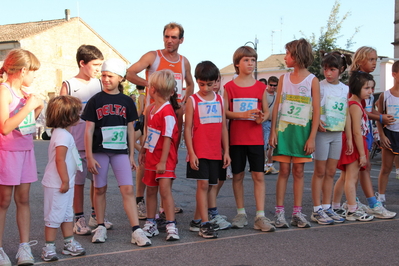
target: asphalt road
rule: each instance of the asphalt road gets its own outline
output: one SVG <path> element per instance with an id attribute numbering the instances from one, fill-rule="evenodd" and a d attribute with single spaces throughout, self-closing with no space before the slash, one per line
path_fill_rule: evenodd
<path id="1" fill-rule="evenodd" d="M 247 171 L 244 183 L 246 208 L 250 224 L 243 229 L 232 229 L 219 231 L 219 238 L 207 240 L 200 237 L 195 233 L 189 231 L 189 223 L 193 216 L 195 205 L 195 182 L 185 178 L 185 150 L 180 148 L 177 172 L 178 179 L 174 183 L 173 191 L 176 201 L 185 211 L 176 215 L 181 241 L 165 242 L 165 232 L 152 239 L 152 246 L 142 248 L 130 243 L 130 227 L 123 209 L 120 193 L 111 170 L 109 177 L 109 183 L 107 195 L 107 215 L 110 221 L 114 223 L 114 229 L 108 231 L 108 240 L 102 244 L 91 244 L 91 236 L 75 236 L 86 250 L 86 256 L 74 257 L 62 255 L 62 236 L 60 231 L 56 243 L 60 261 L 50 263 L 53 265 L 220 265 L 399 265 L 398 253 L 399 239 L 399 218 L 388 220 L 376 219 L 370 222 L 348 222 L 338 225 L 323 226 L 313 223 L 310 229 L 300 229 L 293 227 L 286 229 L 278 229 L 272 233 L 263 233 L 253 229 L 255 210 L 255 204 L 253 196 L 253 184 L 249 173 Z M 44 244 L 43 201 L 42 187 L 40 181 L 33 184 L 31 188 L 31 239 L 40 242 L 32 250 L 37 264 L 48 264 L 40 260 L 41 250 Z M 6 230 L 4 237 L 4 248 L 13 263 L 16 263 L 15 257 L 19 240 L 15 219 L 15 205 L 13 202 L 7 214 Z M 231 184 L 231 180 L 227 180 L 218 198 L 219 212 L 227 216 L 230 220 L 237 214 Z M 387 192 L 388 209 L 399 212 L 399 181 L 392 172 Z M 312 208 L 310 184 L 314 163 L 307 163 L 305 167 L 305 188 L 303 200 L 303 211 L 309 218 Z M 267 189 L 266 202 L 266 216 L 272 218 L 274 214 L 276 175 L 265 176 Z M 47 161 L 48 141 L 36 140 L 35 147 L 39 177 L 41 181 Z M 291 213 L 293 201 L 292 177 L 288 186 L 285 205 L 287 214 Z M 377 179 L 381 163 L 378 155 L 372 162 L 372 178 L 375 190 L 377 187 Z M 85 208 L 86 214 L 89 214 L 90 208 L 88 197 L 86 197 Z M 364 195 L 359 189 L 358 194 L 362 202 L 366 202 Z M 88 196 L 88 185 L 85 192 Z"/>

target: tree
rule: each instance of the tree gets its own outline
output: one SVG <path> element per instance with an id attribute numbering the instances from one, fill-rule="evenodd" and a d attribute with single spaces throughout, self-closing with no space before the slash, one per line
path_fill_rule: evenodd
<path id="1" fill-rule="evenodd" d="M 345 13 L 342 18 L 339 17 L 340 1 L 336 0 L 331 10 L 327 23 L 325 27 L 321 27 L 320 31 L 320 35 L 317 39 L 314 33 L 308 39 L 303 32 L 301 32 L 308 41 L 312 45 L 314 53 L 314 61 L 308 70 L 321 80 L 324 79 L 323 72 L 321 68 L 321 59 L 320 52 L 322 51 L 329 52 L 335 50 L 341 51 L 343 53 L 353 53 L 348 51 L 352 46 L 354 44 L 353 39 L 355 35 L 359 32 L 359 27 L 355 28 L 354 34 L 347 40 L 345 50 L 337 46 L 337 40 L 343 36 L 339 34 L 341 30 L 343 22 L 350 16 L 350 12 Z M 348 77 L 347 73 L 341 76 L 341 82 L 347 81 Z"/>

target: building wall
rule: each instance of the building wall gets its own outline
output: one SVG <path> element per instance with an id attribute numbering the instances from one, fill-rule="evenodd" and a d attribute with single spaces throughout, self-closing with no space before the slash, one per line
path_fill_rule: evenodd
<path id="1" fill-rule="evenodd" d="M 102 51 L 105 59 L 112 58 L 119 58 L 126 61 L 118 54 L 98 36 L 91 31 L 87 26 L 77 19 L 71 19 L 68 23 L 64 23 L 32 37 L 21 40 L 21 48 L 29 50 L 37 56 L 41 63 L 41 68 L 37 71 L 35 80 L 30 90 L 39 92 L 42 96 L 47 98 L 49 94 L 58 94 L 61 88 L 63 80 L 68 79 L 74 76 L 78 73 L 78 66 L 76 60 L 76 52 L 79 46 L 83 44 L 87 44 L 94 45 Z"/>

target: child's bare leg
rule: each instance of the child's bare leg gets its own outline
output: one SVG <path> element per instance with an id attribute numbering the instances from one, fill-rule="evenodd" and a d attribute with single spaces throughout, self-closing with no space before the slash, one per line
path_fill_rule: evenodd
<path id="1" fill-rule="evenodd" d="M 30 208 L 29 199 L 30 183 L 25 183 L 15 187 L 14 194 L 14 200 L 16 204 L 17 212 L 17 223 L 20 236 L 20 242 L 23 243 L 29 242 L 30 234 Z"/>
<path id="2" fill-rule="evenodd" d="M 175 221 L 175 206 L 172 191 L 172 185 L 173 179 L 169 178 L 160 178 L 159 181 L 159 190 L 161 198 L 163 208 L 166 216 L 166 220 L 169 221 Z"/>
<path id="3" fill-rule="evenodd" d="M 294 201 L 294 206 L 302 206 L 302 202 L 304 185 L 304 163 L 295 163 L 294 162 L 292 171 L 293 175 L 293 181 Z"/>
<path id="4" fill-rule="evenodd" d="M 74 189 L 74 195 L 73 204 L 74 212 L 77 213 L 83 213 L 84 211 L 84 206 L 83 208 L 84 202 L 84 184 L 82 185 L 75 184 Z M 90 195 L 91 197 L 91 192 Z"/>
<path id="5" fill-rule="evenodd" d="M 64 238 L 73 236 L 73 222 L 65 222 L 61 224 L 61 230 Z"/>
<path id="6" fill-rule="evenodd" d="M 363 171 L 360 171 L 359 175 L 360 181 L 361 186 L 366 198 L 374 197 L 374 191 L 373 186 L 371 180 L 370 171 L 371 173 L 371 165 L 369 160 L 366 167 L 367 168 Z"/>
<path id="7" fill-rule="evenodd" d="M 338 160 L 334 159 L 328 159 L 327 162 L 326 166 L 325 175 L 323 182 L 322 189 L 322 204 L 331 204 L 332 197 L 333 191 L 334 179 L 338 162 Z"/>
<path id="8" fill-rule="evenodd" d="M 13 189 L 13 186 L 8 186 L 0 185 L 0 247 L 3 247 L 3 242 L 2 240 L 4 232 L 5 227 L 6 217 L 7 211 L 11 202 L 12 193 Z"/>
<path id="9" fill-rule="evenodd" d="M 276 184 L 276 206 L 284 206 L 284 201 L 286 190 L 288 180 L 290 173 L 290 168 L 291 164 L 289 163 L 280 162 L 278 178 Z"/>
<path id="10" fill-rule="evenodd" d="M 209 221 L 208 214 L 208 194 L 209 184 L 208 180 L 197 180 L 196 201 L 196 209 L 199 213 L 202 222 L 207 222 Z"/>
<path id="11" fill-rule="evenodd" d="M 378 181 L 378 192 L 381 194 L 385 194 L 389 178 L 389 175 L 392 169 L 393 163 L 395 159 L 395 155 L 389 150 L 385 148 L 382 148 L 382 155 L 381 153 L 382 159 L 382 165 L 381 170 L 379 174 Z"/>
<path id="12" fill-rule="evenodd" d="M 265 185 L 264 176 L 264 172 L 256 172 L 252 171 L 251 173 L 254 184 L 254 193 L 256 205 L 256 210 L 259 211 L 264 211 L 265 199 L 266 190 Z"/>
<path id="13" fill-rule="evenodd" d="M 48 242 L 55 242 L 58 228 L 53 228 L 45 226 L 45 241 Z M 71 230 L 72 232 L 72 227 Z M 73 235 L 73 232 L 72 233 Z"/>
<path id="14" fill-rule="evenodd" d="M 95 188 L 94 199 L 95 205 L 94 203 L 96 214 L 97 223 L 100 224 L 104 223 L 105 214 L 106 204 L 106 197 L 107 185 L 101 188 Z"/>
<path id="15" fill-rule="evenodd" d="M 218 183 L 219 181 L 218 185 L 209 185 L 208 188 L 208 194 L 207 196 L 208 200 L 208 204 L 207 208 L 213 208 L 217 207 L 217 197 L 219 190 L 219 183 L 221 182 L 225 182 L 219 180 Z"/>
<path id="16" fill-rule="evenodd" d="M 351 205 L 355 205 L 357 204 L 356 199 L 356 185 L 358 177 L 359 165 L 358 159 L 350 164 L 349 163 L 346 167 L 345 178 L 345 187 L 344 187 L 346 199 L 349 206 Z"/>
<path id="17" fill-rule="evenodd" d="M 149 186 L 147 187 L 146 200 L 147 218 L 154 219 L 157 211 L 157 201 L 158 187 L 149 187 Z"/>
<path id="18" fill-rule="evenodd" d="M 131 227 L 139 225 L 138 214 L 134 193 L 134 189 L 132 185 L 122 185 L 121 187 L 120 185 L 120 190 L 122 197 L 124 208 L 124 209 L 129 220 Z"/>
<path id="19" fill-rule="evenodd" d="M 340 203 L 344 192 L 345 181 L 346 171 L 341 171 L 340 177 L 339 178 L 336 182 L 334 187 L 333 196 L 333 203 Z"/>
<path id="20" fill-rule="evenodd" d="M 325 176 L 326 168 L 327 161 L 321 160 L 315 160 L 314 163 L 314 172 L 313 172 L 311 188 L 312 192 L 312 196 L 313 206 L 319 206 L 321 203 L 321 194 L 323 185 L 323 181 Z"/>
<path id="21" fill-rule="evenodd" d="M 216 187 L 217 187 L 216 196 L 216 198 L 219 193 L 225 181 L 223 180 L 218 180 L 218 183 Z"/>
<path id="22" fill-rule="evenodd" d="M 233 180 L 232 182 L 234 195 L 236 203 L 237 208 L 239 209 L 244 208 L 244 191 L 243 184 L 244 176 L 244 172 L 241 172 L 237 174 L 233 174 Z"/>

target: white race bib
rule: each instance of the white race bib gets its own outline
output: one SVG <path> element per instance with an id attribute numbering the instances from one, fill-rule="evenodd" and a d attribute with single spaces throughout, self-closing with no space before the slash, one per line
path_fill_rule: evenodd
<path id="1" fill-rule="evenodd" d="M 233 100 L 233 112 L 244 112 L 249 110 L 256 109 L 258 105 L 258 99 L 256 98 L 236 98 L 234 99 Z M 254 119 L 241 119 L 244 120 L 256 120 Z"/>
<path id="2" fill-rule="evenodd" d="M 82 172 L 83 170 L 82 161 L 79 154 L 77 149 L 75 145 L 72 150 L 72 154 L 74 159 L 77 166 L 78 171 Z"/>
<path id="3" fill-rule="evenodd" d="M 394 116 L 395 120 L 395 122 L 393 123 L 398 124 L 399 122 L 399 105 L 388 104 L 386 107 L 387 108 L 387 112 L 388 114 L 392 114 Z"/>
<path id="4" fill-rule="evenodd" d="M 220 102 L 216 101 L 211 102 L 207 101 L 209 102 L 200 102 L 198 103 L 198 107 L 200 122 L 201 124 L 216 123 L 221 123 L 222 121 L 222 117 L 221 106 Z"/>
<path id="5" fill-rule="evenodd" d="M 161 134 L 161 131 L 159 130 L 153 129 L 155 128 L 148 127 L 147 130 L 148 135 L 144 145 L 144 148 L 146 148 L 150 151 L 149 152 L 153 153 L 155 147 L 158 141 Z"/>
<path id="6" fill-rule="evenodd" d="M 24 135 L 31 134 L 36 132 L 36 125 L 35 116 L 35 112 L 32 110 L 19 125 L 18 127 L 22 135 Z"/>
<path id="7" fill-rule="evenodd" d="M 347 102 L 346 98 L 335 97 L 330 95 L 329 95 L 325 104 L 325 106 L 326 118 L 331 117 L 342 120 L 345 120 L 346 116 Z"/>
<path id="8" fill-rule="evenodd" d="M 103 140 L 102 144 L 104 148 L 109 149 L 120 150 L 127 149 L 127 136 L 126 138 L 127 132 L 127 126 L 117 126 L 113 127 L 102 127 L 101 130 L 103 138 Z"/>
<path id="9" fill-rule="evenodd" d="M 296 101 L 287 100 L 283 102 L 281 112 L 281 120 L 294 124 L 304 126 L 308 123 L 311 104 L 298 102 Z"/>

